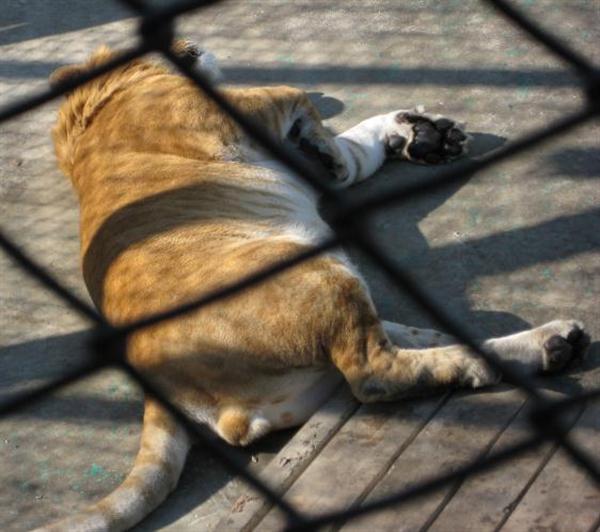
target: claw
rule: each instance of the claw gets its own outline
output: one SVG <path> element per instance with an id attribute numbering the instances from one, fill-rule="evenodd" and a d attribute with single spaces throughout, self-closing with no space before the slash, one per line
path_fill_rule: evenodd
<path id="1" fill-rule="evenodd" d="M 450 129 L 454 126 L 454 122 L 450 120 L 445 118 L 442 118 L 435 121 L 435 124 L 438 130 L 443 131 L 449 130 Z"/>
<path id="2" fill-rule="evenodd" d="M 456 142 L 460 142 L 466 139 L 467 138 L 465 134 L 463 133 L 458 129 L 452 129 L 448 134 L 447 136 L 448 140 Z"/>

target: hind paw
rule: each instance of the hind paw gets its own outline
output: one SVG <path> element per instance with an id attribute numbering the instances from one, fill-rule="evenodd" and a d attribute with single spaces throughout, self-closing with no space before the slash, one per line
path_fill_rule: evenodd
<path id="1" fill-rule="evenodd" d="M 574 320 L 559 320 L 551 322 L 540 328 L 544 333 L 545 339 L 543 342 L 543 371 L 548 372 L 555 372 L 564 369 L 571 361 L 583 358 L 590 344 L 590 337 L 585 331 L 582 323 Z"/>

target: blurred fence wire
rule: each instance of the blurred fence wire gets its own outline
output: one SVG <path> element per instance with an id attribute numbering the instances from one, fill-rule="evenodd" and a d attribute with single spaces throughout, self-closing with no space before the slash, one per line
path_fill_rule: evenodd
<path id="1" fill-rule="evenodd" d="M 481 0 L 496 8 L 499 12 L 575 70 L 581 79 L 581 88 L 586 96 L 586 103 L 581 109 L 515 141 L 485 158 L 442 170 L 424 183 L 396 187 L 378 196 L 359 198 L 330 187 L 326 172 L 308 164 L 274 141 L 269 134 L 238 111 L 185 59 L 171 52 L 176 17 L 218 2 L 220 0 L 180 0 L 161 8 L 154 8 L 139 0 L 118 0 L 140 15 L 139 44 L 104 64 L 76 78 L 0 109 L 0 122 L 14 118 L 91 80 L 126 62 L 150 52 L 159 52 L 240 125 L 243 130 L 268 152 L 318 191 L 333 213 L 330 222 L 336 232 L 334 237 L 307 251 L 272 265 L 189 303 L 122 326 L 112 326 L 97 311 L 66 288 L 0 230 L 0 247 L 27 272 L 74 309 L 94 322 L 96 335 L 90 345 L 91 361 L 54 381 L 4 402 L 0 407 L 0 415 L 8 414 L 43 398 L 52 392 L 93 372 L 109 366 L 120 368 L 138 382 L 145 391 L 163 403 L 205 446 L 224 466 L 244 480 L 284 513 L 287 519 L 287 530 L 312 530 L 325 525 L 344 522 L 391 505 L 397 505 L 483 470 L 494 467 L 549 440 L 555 441 L 600 487 L 600 468 L 591 456 L 572 442 L 559 419 L 562 410 L 587 401 L 600 399 L 600 389 L 562 400 L 547 400 L 537 390 L 533 381 L 516 374 L 479 348 L 468 332 L 434 301 L 412 279 L 410 273 L 398 267 L 362 231 L 360 221 L 379 208 L 430 192 L 451 182 L 461 180 L 506 159 L 522 153 L 547 139 L 557 136 L 598 116 L 600 112 L 600 70 L 592 63 L 504 0 Z M 126 360 L 126 338 L 135 331 L 198 309 L 242 291 L 276 274 L 337 246 L 350 243 L 359 248 L 378 264 L 393 282 L 429 314 L 441 329 L 453 335 L 502 372 L 505 380 L 526 392 L 535 405 L 530 417 L 536 434 L 524 441 L 478 459 L 449 473 L 419 483 L 383 499 L 320 515 L 303 515 L 265 483 L 246 469 L 232 454 L 230 449 L 203 426 L 190 420 Z"/>

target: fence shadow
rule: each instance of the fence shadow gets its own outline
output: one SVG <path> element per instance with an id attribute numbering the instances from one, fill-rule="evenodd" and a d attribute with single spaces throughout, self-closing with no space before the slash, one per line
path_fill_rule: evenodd
<path id="1" fill-rule="evenodd" d="M 592 220 L 600 215 L 600 209 L 560 218 L 535 226 L 491 235 L 480 239 L 432 248 L 419 229 L 420 221 L 451 198 L 467 183 L 463 179 L 415 201 L 403 205 L 399 216 L 395 215 L 384 233 L 373 233 L 374 240 L 385 239 L 386 245 L 398 248 L 401 261 L 410 261 L 411 270 L 419 270 L 426 284 L 432 264 L 443 264 L 443 286 L 436 299 L 451 300 L 451 310 L 463 321 L 476 321 L 482 325 L 482 330 L 502 334 L 525 328 L 529 325 L 519 317 L 510 313 L 472 311 L 466 293 L 467 285 L 478 276 L 505 272 L 543 261 L 554 260 L 600 247 L 596 239 L 574 238 L 568 248 L 543 246 L 543 235 L 570 234 L 574 231 L 589 230 Z M 0 352 L 2 367 L 0 382 L 6 399 L 23 383 L 58 377 L 71 365 L 87 360 L 86 349 L 89 333 L 82 331 L 58 337 L 46 338 L 4 348 Z M 201 446 L 190 454 L 180 486 L 173 496 L 173 503 L 154 513 L 138 530 L 148 530 L 174 522 L 227 485 L 234 478 L 217 464 Z M 126 424 L 141 419 L 141 405 L 139 399 L 114 401 L 85 396 L 74 398 L 48 398 L 53 406 L 40 409 L 29 409 L 26 415 L 48 419 L 71 419 L 75 424 L 97 419 Z M 401 322 L 429 325 L 416 309 L 407 303 L 399 313 L 394 301 L 397 296 L 380 274 L 359 256 L 355 254 L 369 282 L 375 285 L 374 297 L 384 310 L 384 317 Z M 247 450 L 235 450 L 244 464 L 251 464 L 252 454 L 272 453 L 292 436 L 293 430 L 267 437 Z M 391 162 L 383 172 L 410 182 L 424 178 L 436 169 Z M 472 156 L 478 157 L 501 146 L 506 139 L 489 133 L 474 133 Z M 542 382 L 542 386 L 574 394 L 581 389 L 575 376 Z M 316 94 L 316 102 L 330 106 L 323 114 L 329 116 L 342 110 L 344 105 L 337 100 Z M 145 199 L 141 205 L 131 205 L 125 209 L 152 208 L 155 203 L 169 200 L 169 194 Z M 357 189 L 360 194 L 372 186 L 382 189 L 375 177 L 372 183 Z M 389 412 L 390 406 L 380 406 L 382 414 Z M 596 355 L 594 362 L 585 369 L 597 367 Z M 514 249 L 522 250 L 515 258 Z M 184 190 L 186 196 L 195 191 Z"/>
<path id="2" fill-rule="evenodd" d="M 139 435 L 142 424 L 142 394 L 137 386 L 123 381 L 115 393 L 106 391 L 106 386 L 82 383 L 66 388 L 66 393 L 54 394 L 15 413 L 21 423 L 31 420 L 44 421 L 44 427 L 66 421 L 72 426 L 61 442 L 61 457 L 46 458 L 44 467 L 47 475 L 76 478 L 77 465 L 65 465 L 64 461 L 81 445 L 89 445 L 88 437 L 89 425 L 110 425 L 117 436 L 124 430 L 133 430 Z M 68 334 L 42 338 L 0 348 L 0 405 L 20 395 L 61 377 L 64 373 L 86 365 L 90 360 L 88 343 L 92 336 L 88 329 Z M 223 491 L 236 476 L 228 471 L 201 445 L 197 445 L 190 452 L 177 490 L 170 496 L 173 504 L 165 505 L 135 530 L 154 530 L 159 526 L 165 526 L 175 521 L 217 493 L 224 498 L 230 491 L 234 497 L 236 484 Z M 296 430 L 289 430 L 275 433 L 247 448 L 230 447 L 230 451 L 244 466 L 258 469 L 292 437 Z M 112 464 L 116 461 L 114 453 L 121 455 L 138 452 L 136 448 L 117 449 L 118 440 L 98 442 L 103 453 L 109 457 L 107 462 L 98 460 L 99 464 Z M 104 474 L 104 468 L 97 466 L 101 474 L 96 477 L 89 497 L 97 499 L 114 487 L 108 485 L 114 478 Z M 44 484 L 32 480 L 27 490 L 35 490 Z M 5 469 L 8 474 L 12 466 L 7 464 Z M 7 432 L 3 432 L 4 439 L 10 436 Z M 112 450 L 102 449 L 109 444 Z M 52 489 L 60 491 L 60 484 Z"/>
<path id="3" fill-rule="evenodd" d="M 597 249 L 600 244 L 592 230 L 600 214 L 598 209 L 562 217 L 531 227 L 502 232 L 474 240 L 431 247 L 419 227 L 422 220 L 460 191 L 464 181 L 454 183 L 428 197 L 402 206 L 402 215 L 391 220 L 383 232 L 373 229 L 373 238 L 380 240 L 385 237 L 387 248 L 399 250 L 395 255 L 399 263 L 406 263 L 419 272 L 418 278 L 435 291 L 437 300 L 464 322 L 479 322 L 483 336 L 508 333 L 529 325 L 516 315 L 503 312 L 473 310 L 466 292 L 472 280 L 485 275 L 505 273 L 545 261 L 558 260 Z M 532 68 L 505 71 L 501 68 L 459 69 L 413 67 L 407 68 L 335 67 L 319 65 L 305 68 L 247 68 L 239 65 L 224 70 L 232 83 L 260 82 L 275 83 L 334 83 L 456 86 L 568 88 L 577 84 L 569 73 Z M 29 388 L 31 380 L 39 382 L 60 375 L 70 363 L 78 364 L 85 356 L 82 350 L 87 332 L 22 343 L 0 350 L 0 381 L 3 400 Z M 23 40 L 76 30 L 118 20 L 130 15 L 115 2 L 101 3 L 92 10 L 86 2 L 73 2 L 69 16 L 46 0 L 31 0 L 21 7 L 10 7 L 9 14 L 17 18 L 3 20 L 0 30 L 0 43 L 15 43 Z M 165 506 L 138 529 L 149 530 L 170 523 L 222 488 L 231 477 L 218 471 L 211 477 L 206 474 L 211 459 L 201 446 L 190 455 L 184 475 L 170 505 Z M 138 418 L 141 411 L 138 399 L 110 401 L 95 397 L 51 397 L 51 406 L 28 410 L 26 415 L 43 417 L 49 420 L 70 418 L 79 424 L 91 419 L 125 424 Z M 396 290 L 390 290 L 390 283 L 359 254 L 352 252 L 372 285 L 375 299 L 385 318 L 426 326 L 430 324 L 428 318 Z M 10 62 L 4 63 L 8 77 L 37 77 L 49 73 L 58 63 Z M 388 177 L 397 175 L 408 181 L 421 179 L 433 170 L 398 163 L 389 166 L 383 172 Z M 568 161 L 571 156 L 596 157 L 596 153 L 563 150 L 552 158 L 558 172 L 572 172 Z M 239 451 L 246 465 L 251 461 L 250 452 L 271 452 L 280 445 L 276 437 L 289 437 L 289 433 L 267 439 L 248 451 Z M 345 106 L 339 101 L 316 93 L 316 98 L 326 118 L 339 114 Z M 580 179 L 599 177 L 591 159 L 587 160 L 575 173 Z M 493 135 L 479 134 L 475 141 L 485 144 L 487 152 L 503 140 Z M 548 245 L 547 236 L 576 234 L 577 238 L 561 239 L 565 246 Z M 593 344 L 593 360 L 584 369 L 598 368 L 599 344 Z M 576 376 L 565 379 L 569 394 L 579 390 Z M 424 32 L 420 37 L 431 40 L 433 33 Z M 416 38 L 417 32 L 408 30 L 404 35 Z M 372 185 L 367 183 L 358 193 L 367 192 Z M 271 16 L 280 16 L 281 10 L 271 10 Z M 288 38 L 287 29 L 281 25 L 280 30 Z M 547 381 L 550 388 L 558 381 Z"/>
<path id="4" fill-rule="evenodd" d="M 421 85 L 447 87 L 491 86 L 500 88 L 543 87 L 553 88 L 578 87 L 578 79 L 572 73 L 562 70 L 533 69 L 473 68 L 439 68 L 425 66 L 413 67 L 353 67 L 324 64 L 319 66 L 267 67 L 254 66 L 250 67 L 232 66 L 223 68 L 225 80 L 230 83 L 248 83 L 249 79 L 254 83 L 304 85 L 308 83 L 321 84 L 364 84 L 371 85 L 384 84 L 407 85 Z"/>
<path id="5" fill-rule="evenodd" d="M 600 178 L 600 148 L 587 146 L 589 147 L 579 148 L 574 147 L 559 149 L 550 154 L 548 158 L 554 169 L 554 173 L 558 175 L 568 174 L 568 175 L 578 179 L 587 179 Z"/>
<path id="6" fill-rule="evenodd" d="M 369 226 L 370 236 L 418 280 L 443 307 L 468 328 L 477 323 L 477 337 L 499 336 L 537 325 L 528 323 L 518 316 L 505 312 L 474 310 L 467 296 L 468 289 L 481 277 L 505 274 L 535 265 L 559 260 L 600 249 L 600 238 L 594 228 L 600 215 L 600 208 L 593 208 L 571 215 L 560 216 L 536 225 L 508 230 L 477 238 L 464 239 L 459 235 L 451 242 L 432 248 L 419 228 L 419 224 L 436 209 L 440 207 L 462 188 L 464 181 L 452 183 L 431 193 L 400 204 L 395 208 L 373 215 Z M 431 320 L 399 291 L 391 289 L 387 278 L 359 252 L 351 249 L 351 254 L 371 282 L 375 301 L 385 319 L 431 328 Z M 379 193 L 398 179 L 409 184 L 425 179 L 435 173 L 435 168 L 419 167 L 404 163 L 390 163 L 382 172 L 388 183 L 365 182 L 352 192 L 361 195 Z M 506 139 L 487 133 L 474 133 L 472 157 L 479 157 L 500 147 Z M 469 217 L 470 213 L 457 210 L 456 218 Z M 555 152 L 551 157 L 561 162 L 561 152 Z M 564 168 L 559 165 L 555 172 L 560 173 Z"/>
<path id="7" fill-rule="evenodd" d="M 92 10 L 87 2 L 70 1 L 67 6 L 56 5 L 68 2 L 49 2 L 45 0 L 29 0 L 25 2 L 10 2 L 11 6 L 5 4 L 0 20 L 0 45 L 12 44 L 27 40 L 93 27 L 103 24 L 132 17 L 132 13 L 117 2 L 109 2 L 101 1 L 95 2 Z"/>

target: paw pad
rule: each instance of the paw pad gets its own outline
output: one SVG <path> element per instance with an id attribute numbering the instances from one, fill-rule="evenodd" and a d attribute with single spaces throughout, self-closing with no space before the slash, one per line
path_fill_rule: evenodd
<path id="1" fill-rule="evenodd" d="M 557 371 L 563 368 L 571 358 L 572 350 L 571 344 L 564 338 L 558 335 L 556 335 L 549 338 L 544 344 L 544 348 L 546 352 L 546 370 L 551 371 Z"/>
<path id="2" fill-rule="evenodd" d="M 591 342 L 590 336 L 577 326 L 571 330 L 567 336 L 567 342 L 572 346 L 573 350 L 573 356 L 576 358 L 583 358 Z"/>
<path id="3" fill-rule="evenodd" d="M 388 137 L 387 149 L 393 154 L 402 155 L 414 162 L 429 164 L 438 164 L 450 161 L 466 153 L 466 142 L 468 138 L 459 125 L 447 118 L 439 118 L 435 120 L 417 113 L 399 112 L 394 118 L 398 124 L 412 124 L 412 137 L 409 142 L 406 138 L 404 145 L 398 142 L 395 135 Z"/>
<path id="4" fill-rule="evenodd" d="M 568 364 L 574 360 L 583 358 L 586 351 L 590 344 L 590 337 L 579 326 L 575 325 L 565 336 L 557 334 L 550 337 L 544 343 L 544 350 L 546 355 L 544 365 L 544 370 L 552 372 L 564 369 Z"/>
<path id="5" fill-rule="evenodd" d="M 408 140 L 401 135 L 395 134 L 388 137 L 386 146 L 388 155 L 392 154 L 396 152 L 401 152 L 404 148 Z"/>

